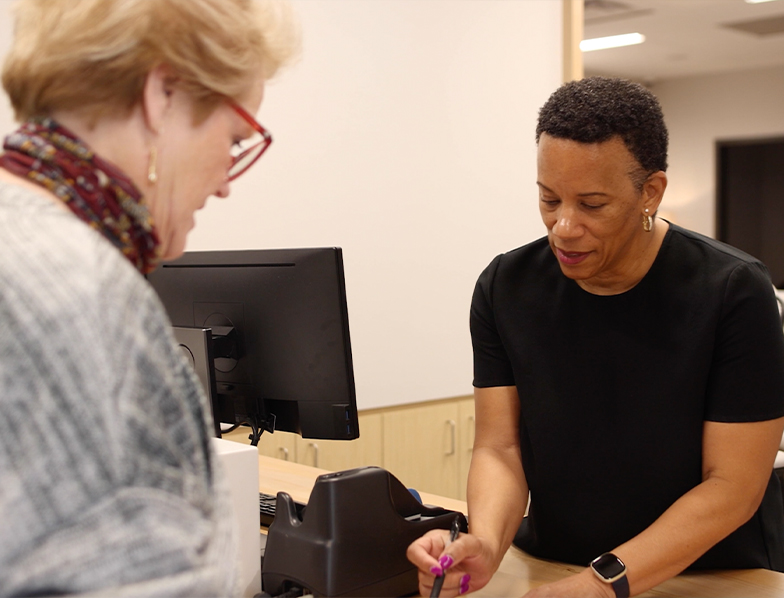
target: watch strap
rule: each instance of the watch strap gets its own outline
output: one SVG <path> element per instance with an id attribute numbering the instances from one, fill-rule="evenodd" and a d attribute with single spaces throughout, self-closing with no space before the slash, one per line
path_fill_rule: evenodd
<path id="1" fill-rule="evenodd" d="M 629 598 L 630 594 L 630 589 L 628 579 L 625 574 L 613 582 L 611 584 L 615 593 L 616 598 Z"/>

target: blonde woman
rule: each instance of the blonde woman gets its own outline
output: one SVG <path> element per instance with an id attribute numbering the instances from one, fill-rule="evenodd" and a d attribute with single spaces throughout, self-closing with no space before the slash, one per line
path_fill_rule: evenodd
<path id="1" fill-rule="evenodd" d="M 209 406 L 194 377 L 178 356 L 165 312 L 144 277 L 162 259 L 180 256 L 195 215 L 211 195 L 229 196 L 230 183 L 262 155 L 272 138 L 254 118 L 262 100 L 264 84 L 293 52 L 294 32 L 286 5 L 237 0 L 24 0 L 17 6 L 15 37 L 1 77 L 21 127 L 5 138 L 0 167 L 0 538 L 0 595 L 45 595 L 95 592 L 114 595 L 230 595 L 235 593 L 235 547 L 226 493 L 209 444 Z"/>

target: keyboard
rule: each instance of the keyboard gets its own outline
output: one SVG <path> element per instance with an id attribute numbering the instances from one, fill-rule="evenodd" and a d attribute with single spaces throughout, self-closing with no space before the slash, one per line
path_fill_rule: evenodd
<path id="1" fill-rule="evenodd" d="M 274 495 L 259 492 L 260 516 L 260 525 L 264 527 L 269 527 L 275 517 L 277 497 Z M 295 501 L 298 515 L 302 518 L 306 505 Z"/>

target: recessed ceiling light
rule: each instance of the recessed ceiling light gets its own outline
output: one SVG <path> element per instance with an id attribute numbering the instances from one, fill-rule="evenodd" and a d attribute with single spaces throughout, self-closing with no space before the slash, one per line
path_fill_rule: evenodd
<path id="1" fill-rule="evenodd" d="M 754 4 L 759 3 L 769 2 L 775 0 L 745 0 L 746 3 Z"/>
<path id="2" fill-rule="evenodd" d="M 632 45 L 643 43 L 645 40 L 645 36 L 639 33 L 626 34 L 597 38 L 587 39 L 580 42 L 580 47 L 581 51 L 585 52 Z"/>

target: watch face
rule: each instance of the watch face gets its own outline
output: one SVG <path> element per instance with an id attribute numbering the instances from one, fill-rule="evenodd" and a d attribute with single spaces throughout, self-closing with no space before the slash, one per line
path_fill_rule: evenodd
<path id="1" fill-rule="evenodd" d="M 605 553 L 593 561 L 591 564 L 594 570 L 607 580 L 612 580 L 623 573 L 626 568 L 622 561 L 617 557 L 610 553 Z"/>

